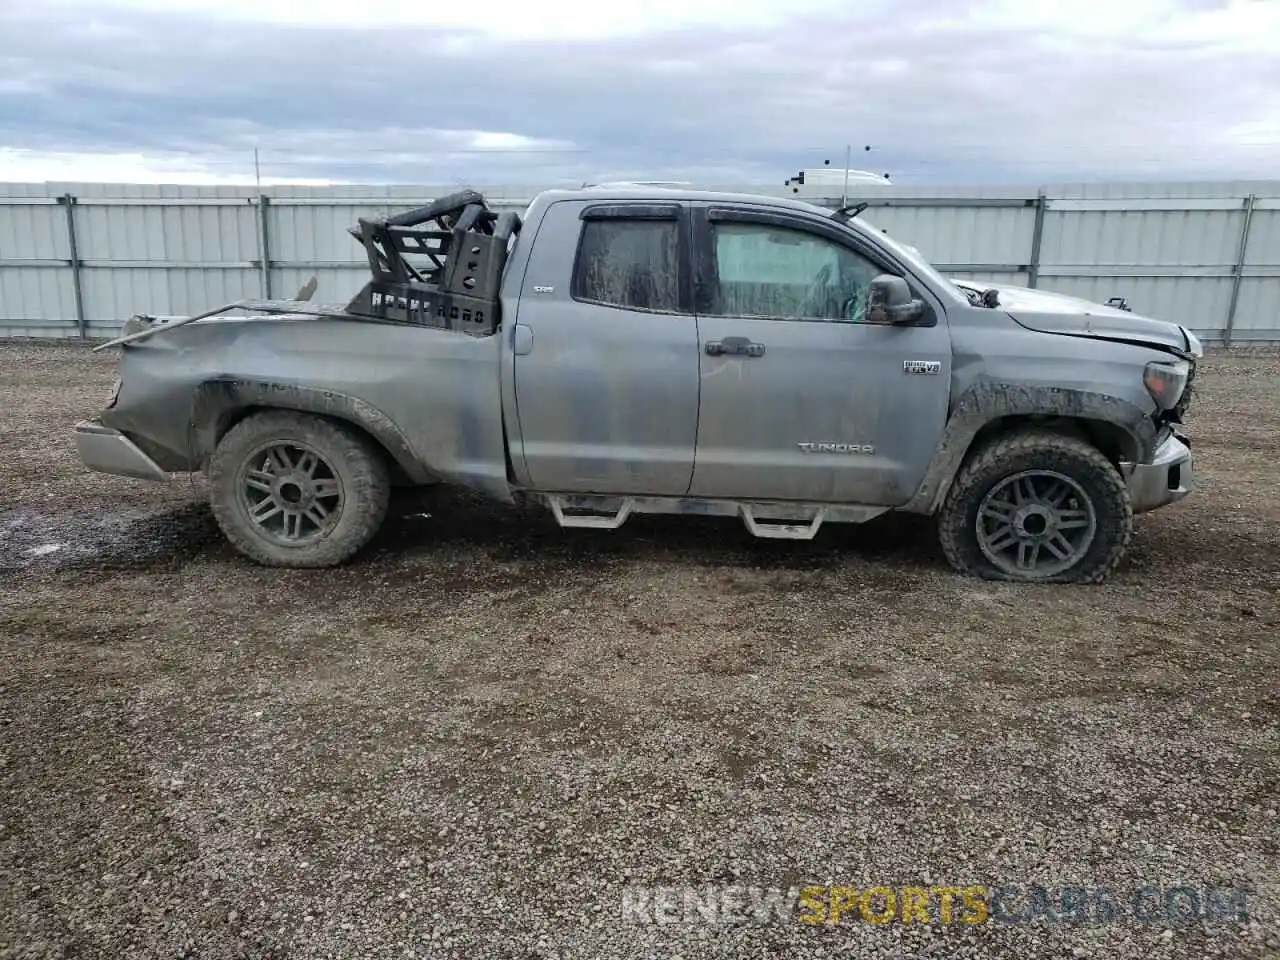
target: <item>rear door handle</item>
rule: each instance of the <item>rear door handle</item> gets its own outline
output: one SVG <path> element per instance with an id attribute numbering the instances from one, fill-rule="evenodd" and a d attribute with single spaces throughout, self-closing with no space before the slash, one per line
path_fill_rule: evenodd
<path id="1" fill-rule="evenodd" d="M 710 356 L 731 355 L 742 355 L 753 358 L 763 357 L 766 347 L 762 344 L 753 342 L 744 337 L 729 337 L 718 341 L 708 341 L 705 346 L 705 352 Z"/>

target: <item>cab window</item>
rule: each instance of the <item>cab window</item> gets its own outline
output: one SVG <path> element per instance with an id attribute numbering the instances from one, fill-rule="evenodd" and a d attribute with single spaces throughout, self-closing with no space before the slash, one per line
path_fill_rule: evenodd
<path id="1" fill-rule="evenodd" d="M 768 224 L 721 221 L 711 224 L 718 280 L 711 311 L 716 315 L 786 319 L 858 322 L 862 320 L 870 281 L 883 270 L 846 247 L 805 231 Z"/>
<path id="2" fill-rule="evenodd" d="M 675 220 L 608 218 L 585 221 L 572 279 L 571 292 L 574 299 L 635 310 L 674 312 L 679 309 L 678 238 L 679 223 Z"/>

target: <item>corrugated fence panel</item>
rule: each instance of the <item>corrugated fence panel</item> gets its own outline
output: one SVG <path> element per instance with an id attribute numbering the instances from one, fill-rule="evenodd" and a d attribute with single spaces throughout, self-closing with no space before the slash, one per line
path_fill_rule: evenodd
<path id="1" fill-rule="evenodd" d="M 1251 218 L 1249 239 L 1246 254 L 1246 264 L 1255 267 L 1267 266 L 1280 271 L 1280 201 L 1265 202 L 1258 199 Z"/>
<path id="2" fill-rule="evenodd" d="M 0 270 L 0 335 L 9 336 L 40 335 L 39 330 L 59 331 L 65 327 L 65 335 L 77 334 L 75 308 L 69 268 L 27 267 L 7 267 Z"/>
<path id="3" fill-rule="evenodd" d="M 97 201 L 76 204 L 78 251 L 83 260 L 177 261 L 193 263 L 251 261 L 257 257 L 256 209 L 247 201 L 222 201 L 212 204 L 176 199 L 165 203 L 135 204 Z"/>
<path id="4" fill-rule="evenodd" d="M 1121 296 L 1134 312 L 1179 322 L 1212 340 L 1222 337 L 1232 297 L 1233 275 L 1244 218 L 1243 198 L 1159 196 L 1154 189 L 1146 197 L 1088 197 L 1051 200 L 1045 212 L 1041 248 L 1040 287 L 1098 302 Z M 1167 193 L 1180 193 L 1175 184 Z"/>
<path id="5" fill-rule="evenodd" d="M 71 335 L 77 332 L 70 271 L 65 207 L 48 198 L 41 197 L 35 202 L 7 202 L 0 197 L 0 335 L 41 336 Z"/>
<path id="6" fill-rule="evenodd" d="M 105 325 L 118 324 L 133 313 L 182 314 L 198 312 L 248 295 L 257 275 L 254 264 L 258 257 L 257 212 L 247 199 L 198 196 L 109 200 L 95 198 L 75 205 L 78 252 L 83 263 L 82 284 L 85 309 L 90 324 Z"/>
<path id="7" fill-rule="evenodd" d="M 947 206 L 945 199 L 939 201 L 940 206 L 871 207 L 861 215 L 877 228 L 885 230 L 894 238 L 918 248 L 926 259 L 942 268 L 952 265 L 977 264 L 1020 266 L 1028 263 L 1035 221 L 1034 207 Z M 1010 282 L 1006 274 L 1001 282 Z"/>
<path id="8" fill-rule="evenodd" d="M 1280 342 L 1280 278 L 1245 278 L 1241 283 L 1234 330 L 1234 339 L 1241 342 Z"/>
<path id="9" fill-rule="evenodd" d="M 0 196 L 0 260 L 31 259 L 52 259 L 65 260 L 70 256 L 68 248 L 64 207 L 56 203 L 9 203 Z"/>
<path id="10" fill-rule="evenodd" d="M 1061 264 L 1228 266 L 1235 261 L 1243 216 L 1243 209 L 1162 211 L 1135 210 L 1119 207 L 1105 210 L 1073 209 L 1061 210 L 1051 205 L 1046 212 L 1041 252 L 1042 262 Z"/>
<path id="11" fill-rule="evenodd" d="M 271 201 L 268 207 L 268 226 L 272 261 L 285 263 L 354 262 L 363 261 L 363 247 L 347 232 L 359 219 L 386 216 L 412 205 L 412 201 L 405 206 L 379 205 L 350 205 L 302 203 L 285 199 Z"/>
<path id="12" fill-rule="evenodd" d="M 202 312 L 248 296 L 256 296 L 257 271 L 252 269 L 194 268 L 155 268 L 118 266 L 110 268 L 90 268 L 83 271 L 82 287 L 90 324 L 118 325 L 135 313 L 163 315 L 183 315 Z"/>
<path id="13" fill-rule="evenodd" d="M 1267 201 L 1257 200 L 1252 214 L 1244 268 L 1235 320 L 1236 337 L 1242 341 L 1280 341 L 1280 201 L 1273 198 Z"/>
<path id="14" fill-rule="evenodd" d="M 289 297 L 313 274 L 319 282 L 316 300 L 344 301 L 368 278 L 362 249 L 347 231 L 359 217 L 400 211 L 459 190 L 457 186 L 228 187 L 49 183 L 0 185 L 0 335 L 74 335 L 78 327 L 66 208 L 57 198 L 71 194 L 84 317 L 91 335 L 110 334 L 131 313 L 187 314 L 263 293 L 262 234 L 267 233 L 270 294 Z M 1037 194 L 1022 188 L 924 187 L 851 191 L 851 197 L 872 201 L 862 218 L 919 250 L 945 272 L 995 285 L 1031 283 L 1033 261 L 1038 268 L 1038 286 L 1098 301 L 1120 296 L 1136 312 L 1180 321 L 1213 339 L 1221 338 L 1234 301 L 1233 332 L 1240 341 L 1280 341 L 1280 182 L 1195 184 L 1069 184 L 1043 189 L 1048 200 L 1041 212 Z M 524 211 L 538 185 L 476 186 L 498 210 Z M 1254 195 L 1244 269 L 1235 276 L 1247 202 Z M 727 185 L 738 192 L 793 195 L 789 188 Z M 839 201 L 815 188 L 802 195 L 830 207 Z M 1037 262 L 1036 223 L 1042 223 Z M 269 197 L 262 217 L 259 196 Z"/>

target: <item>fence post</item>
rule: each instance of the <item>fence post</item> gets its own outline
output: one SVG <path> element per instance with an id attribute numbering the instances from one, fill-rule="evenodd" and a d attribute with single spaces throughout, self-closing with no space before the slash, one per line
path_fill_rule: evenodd
<path id="1" fill-rule="evenodd" d="M 1224 347 L 1230 347 L 1232 342 L 1234 323 L 1247 255 L 1247 249 L 1250 232 L 1251 220 L 1256 198 L 1255 194 L 1250 194 L 1243 201 L 1243 218 L 1236 261 L 1233 267 L 1232 287 L 1223 335 Z"/>
<path id="2" fill-rule="evenodd" d="M 270 256 L 270 249 L 268 219 L 269 197 L 264 194 L 260 194 L 257 199 L 259 239 L 260 292 L 263 299 L 271 299 Z"/>
<path id="3" fill-rule="evenodd" d="M 1044 224 L 1047 201 L 1045 190 L 1040 190 L 1037 195 L 1036 202 L 1036 208 L 1031 249 L 1028 270 L 1028 287 L 1035 288 L 1038 284 Z"/>
<path id="4" fill-rule="evenodd" d="M 81 262 L 79 256 L 74 211 L 76 199 L 70 192 L 58 197 L 57 202 L 64 207 L 65 213 L 68 248 L 74 299 L 75 315 L 78 334 L 82 339 L 87 337 L 87 319 L 84 308 L 81 275 Z"/>

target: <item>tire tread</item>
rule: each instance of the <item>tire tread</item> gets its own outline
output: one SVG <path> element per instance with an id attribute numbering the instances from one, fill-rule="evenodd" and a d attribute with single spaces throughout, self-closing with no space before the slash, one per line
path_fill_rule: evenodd
<path id="1" fill-rule="evenodd" d="M 1115 571 L 1127 550 L 1133 535 L 1133 511 L 1124 480 L 1104 454 L 1086 441 L 1064 434 L 1043 430 L 1020 430 L 997 437 L 966 460 L 944 500 L 938 519 L 939 541 L 947 561 L 959 572 L 994 580 L 1047 583 L 1102 583 Z M 1000 475 L 1032 465 L 1078 476 L 1082 467 L 1097 480 L 1105 502 L 1095 504 L 1099 527 L 1097 535 L 1106 542 L 1106 549 L 1096 556 L 1092 550 L 1079 565 L 1054 576 L 1028 580 L 1010 576 L 989 563 L 978 547 L 969 520 L 970 510 L 985 491 Z"/>
<path id="2" fill-rule="evenodd" d="M 276 409 L 253 414 L 236 424 L 221 440 L 208 466 L 211 506 L 221 531 L 235 549 L 263 566 L 313 568 L 335 566 L 348 560 L 374 537 L 386 517 L 390 494 L 390 478 L 385 458 L 364 437 L 339 422 L 310 413 Z M 248 446 L 278 435 L 282 439 L 298 437 L 316 445 L 341 462 L 350 476 L 350 488 L 344 496 L 344 510 L 354 510 L 355 521 L 338 539 L 326 538 L 318 543 L 295 549 L 268 547 L 246 530 L 236 505 L 235 474 Z"/>

